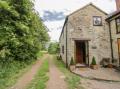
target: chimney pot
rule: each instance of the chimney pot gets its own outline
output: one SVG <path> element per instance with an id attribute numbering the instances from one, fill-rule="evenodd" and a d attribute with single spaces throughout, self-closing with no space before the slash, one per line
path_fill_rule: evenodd
<path id="1" fill-rule="evenodd" d="M 116 0 L 116 4 L 117 10 L 120 10 L 120 0 Z"/>

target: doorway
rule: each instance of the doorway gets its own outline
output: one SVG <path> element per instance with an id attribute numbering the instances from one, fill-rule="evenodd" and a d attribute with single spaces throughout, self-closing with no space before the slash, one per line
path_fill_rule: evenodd
<path id="1" fill-rule="evenodd" d="M 86 64 L 86 46 L 84 41 L 76 41 L 76 63 L 85 64 Z"/>

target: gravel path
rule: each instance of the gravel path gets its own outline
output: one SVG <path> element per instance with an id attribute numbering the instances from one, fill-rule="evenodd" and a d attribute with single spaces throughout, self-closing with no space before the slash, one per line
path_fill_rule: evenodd
<path id="1" fill-rule="evenodd" d="M 37 60 L 36 62 L 29 71 L 24 74 L 13 87 L 9 88 L 10 89 L 25 89 L 27 85 L 31 82 L 38 70 L 41 64 L 41 60 Z M 43 57 L 44 60 L 47 56 L 44 56 L 46 57 Z"/>
<path id="2" fill-rule="evenodd" d="M 49 74 L 50 78 L 48 82 L 47 87 L 46 89 L 67 89 L 67 85 L 65 81 L 64 80 L 65 76 L 61 73 L 55 65 L 53 59 L 54 61 L 53 56 L 50 56 L 49 58 L 50 72 Z"/>
<path id="3" fill-rule="evenodd" d="M 120 82 L 109 82 L 99 81 L 86 79 L 81 79 L 81 85 L 86 89 L 120 89 Z"/>

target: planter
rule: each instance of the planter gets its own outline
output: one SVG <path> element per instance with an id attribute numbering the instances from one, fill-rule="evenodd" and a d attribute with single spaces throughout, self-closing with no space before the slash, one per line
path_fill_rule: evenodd
<path id="1" fill-rule="evenodd" d="M 113 65 L 112 64 L 108 64 L 107 67 L 109 68 L 113 68 Z"/>
<path id="2" fill-rule="evenodd" d="M 75 65 L 70 65 L 70 69 L 71 71 L 75 70 Z"/>
<path id="3" fill-rule="evenodd" d="M 91 65 L 90 68 L 95 70 L 99 68 L 98 65 Z"/>

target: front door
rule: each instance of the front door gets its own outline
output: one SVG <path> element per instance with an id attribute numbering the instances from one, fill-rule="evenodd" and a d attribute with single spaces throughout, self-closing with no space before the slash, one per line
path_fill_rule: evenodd
<path id="1" fill-rule="evenodd" d="M 120 62 L 120 37 L 118 40 L 118 48 L 119 60 L 119 64 Z"/>
<path id="2" fill-rule="evenodd" d="M 85 62 L 85 43 L 83 42 L 76 42 L 76 63 L 84 64 Z"/>

